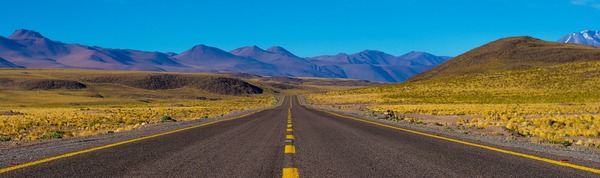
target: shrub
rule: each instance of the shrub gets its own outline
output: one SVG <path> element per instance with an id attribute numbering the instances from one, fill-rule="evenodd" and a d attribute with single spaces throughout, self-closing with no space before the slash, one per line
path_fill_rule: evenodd
<path id="1" fill-rule="evenodd" d="M 164 116 L 161 118 L 161 122 L 164 122 L 162 123 L 167 122 L 175 122 L 177 121 L 169 116 Z"/>
<path id="2" fill-rule="evenodd" d="M 48 131 L 42 135 L 42 139 L 47 139 L 58 138 L 62 138 L 65 133 L 64 131 L 50 130 L 52 131 Z"/>
<path id="3" fill-rule="evenodd" d="M 0 142 L 9 141 L 11 140 L 11 137 L 7 135 L 0 135 Z"/>

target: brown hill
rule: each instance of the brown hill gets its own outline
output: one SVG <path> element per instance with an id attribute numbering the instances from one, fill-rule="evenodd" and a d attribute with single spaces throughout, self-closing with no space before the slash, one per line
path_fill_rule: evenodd
<path id="1" fill-rule="evenodd" d="M 583 45 L 549 42 L 530 37 L 513 37 L 500 39 L 469 51 L 425 72 L 416 75 L 407 81 L 416 81 L 455 76 L 459 76 L 480 73 L 490 73 L 503 71 L 533 69 L 531 68 L 560 64 L 571 62 L 578 62 L 600 60 L 600 49 Z"/>
<path id="2" fill-rule="evenodd" d="M 81 89 L 85 89 L 87 86 L 84 84 L 77 81 L 68 80 L 50 79 L 37 79 L 20 81 L 16 82 L 12 79 L 6 78 L 0 78 L 0 87 L 5 88 L 17 89 L 26 90 L 43 90 L 64 89 L 68 89 L 72 90 Z"/>
<path id="3" fill-rule="evenodd" d="M 200 89 L 212 93 L 228 95 L 238 95 L 259 94 L 263 93 L 263 89 L 248 83 L 242 80 L 234 78 L 215 76 L 204 76 L 175 74 L 147 74 L 145 75 L 107 75 L 85 79 L 86 82 L 95 83 L 116 83 L 132 87 L 149 90 L 161 90 L 174 89 L 184 87 L 190 87 Z"/>

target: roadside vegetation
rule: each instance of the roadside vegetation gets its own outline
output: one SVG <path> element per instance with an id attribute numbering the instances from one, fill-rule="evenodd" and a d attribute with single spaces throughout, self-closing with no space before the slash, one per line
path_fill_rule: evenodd
<path id="1" fill-rule="evenodd" d="M 94 135 L 126 131 L 138 128 L 148 124 L 153 124 L 172 121 L 182 121 L 213 118 L 229 114 L 235 111 L 245 110 L 269 106 L 273 103 L 272 95 L 267 97 L 245 98 L 234 98 L 225 100 L 211 101 L 190 101 L 179 103 L 175 105 L 161 104 L 133 105 L 129 104 L 121 105 L 84 105 L 61 107 L 33 107 L 1 108 L 0 119 L 1 138 L 5 141 L 12 140 L 33 140 L 51 138 L 63 138 Z"/>
<path id="2" fill-rule="evenodd" d="M 270 106 L 276 102 L 275 96 L 272 91 L 267 91 L 251 83 L 224 75 L 210 74 L 186 74 L 112 71 L 64 70 L 0 70 L 0 141 L 15 141 L 78 137 L 121 132 L 164 122 L 185 121 L 220 117 L 236 112 Z"/>

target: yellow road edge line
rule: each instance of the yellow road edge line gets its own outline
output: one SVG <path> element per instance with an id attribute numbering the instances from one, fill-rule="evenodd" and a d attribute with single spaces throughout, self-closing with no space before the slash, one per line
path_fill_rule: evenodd
<path id="1" fill-rule="evenodd" d="M 295 146 L 291 145 L 285 145 L 284 149 L 284 153 L 289 154 L 295 154 L 296 152 Z"/>
<path id="2" fill-rule="evenodd" d="M 61 155 L 48 158 L 41 159 L 36 161 L 26 163 L 10 167 L 0 169 L 0 174 L 19 169 L 40 164 L 60 159 L 70 157 L 77 155 L 95 151 L 113 147 L 139 141 L 171 134 L 196 128 L 223 122 L 241 118 L 249 116 L 262 111 L 280 106 L 280 105 L 273 107 L 269 107 L 255 111 L 239 116 L 231 118 L 219 120 L 201 124 L 179 129 L 147 136 L 133 139 L 119 142 L 97 147 L 92 148 L 84 150 L 73 152 Z"/>
<path id="3" fill-rule="evenodd" d="M 343 115 L 315 108 L 317 110 L 334 115 L 340 117 L 354 120 L 358 121 L 372 124 L 384 127 L 402 131 L 424 136 L 440 139 L 453 142 L 489 150 L 507 154 L 518 156 L 531 159 L 548 163 L 581 170 L 590 172 L 600 174 L 600 169 L 593 168 L 574 164 L 559 161 L 527 154 L 493 147 L 464 141 L 450 138 L 431 134 L 426 133 L 408 129 L 397 127 L 376 122 Z"/>
<path id="4" fill-rule="evenodd" d="M 299 178 L 299 172 L 298 168 L 283 168 L 282 174 L 282 178 Z"/>

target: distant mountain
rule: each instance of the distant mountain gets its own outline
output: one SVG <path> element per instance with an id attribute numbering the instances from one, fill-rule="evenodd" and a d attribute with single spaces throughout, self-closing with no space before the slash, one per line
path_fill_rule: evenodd
<path id="1" fill-rule="evenodd" d="M 293 54 L 287 50 L 282 47 L 278 46 L 275 46 L 268 48 L 266 51 L 276 54 L 277 54 L 288 57 L 295 58 L 299 58 L 299 57 Z"/>
<path id="2" fill-rule="evenodd" d="M 600 47 L 600 31 L 585 30 L 579 33 L 573 33 L 565 36 L 559 39 L 557 42 L 564 43 L 582 44 L 585 45 L 597 47 Z"/>
<path id="3" fill-rule="evenodd" d="M 167 71 L 163 68 L 181 67 L 185 67 L 164 53 L 122 49 L 111 49 L 74 44 L 66 44 L 48 39 L 37 32 L 28 30 L 16 30 L 8 39 L 4 38 L 0 38 L 0 57 L 11 60 L 14 64 L 28 68 L 74 68 L 97 69 L 132 70 Z"/>
<path id="4" fill-rule="evenodd" d="M 432 55 L 422 52 L 413 52 L 400 56 L 393 56 L 377 50 L 367 50 L 351 55 L 343 54 L 305 58 L 299 57 L 282 47 L 276 46 L 264 50 L 256 46 L 243 47 L 227 52 L 215 47 L 203 45 L 197 45 L 179 54 L 171 52 L 166 53 L 158 52 L 151 52 L 127 49 L 114 49 L 74 44 L 67 44 L 47 38 L 37 32 L 23 29 L 15 31 L 9 38 L 0 37 L 0 67 L 7 68 L 21 67 L 30 68 L 72 68 L 95 69 L 191 72 L 241 72 L 259 75 L 276 76 L 307 77 L 347 78 L 385 82 L 401 82 L 414 75 L 444 62 L 450 58 Z"/>
<path id="5" fill-rule="evenodd" d="M 406 54 L 399 56 L 393 56 L 377 50 L 367 50 L 354 54 L 349 55 L 342 53 L 335 55 L 328 55 L 313 57 L 308 59 L 314 62 L 328 63 L 335 64 L 362 64 L 381 65 L 404 66 L 434 66 L 442 63 L 447 60 L 451 58 L 451 57 L 436 56 L 428 53 L 422 52 L 410 52 Z"/>
<path id="6" fill-rule="evenodd" d="M 298 57 L 282 47 L 277 46 L 271 47 L 266 50 L 264 50 L 256 46 L 249 46 L 240 48 L 231 51 L 231 54 L 255 59 L 261 62 L 272 64 L 276 66 L 277 70 L 284 74 L 281 76 L 293 76 L 316 77 L 339 78 L 348 78 L 343 72 L 332 66 L 322 66 L 315 63 L 310 62 L 303 58 Z"/>
<path id="7" fill-rule="evenodd" d="M 217 48 L 204 45 L 197 45 L 188 50 L 172 57 L 180 63 L 191 67 L 192 71 L 215 72 L 243 72 L 261 75 L 267 75 L 274 76 L 283 75 L 277 71 L 274 65 L 258 61 L 256 59 L 239 56 L 234 55 L 230 53 Z"/>
<path id="8" fill-rule="evenodd" d="M 5 60 L 7 59 L 0 58 L 0 68 L 23 68 L 19 66 L 18 66 L 14 64 L 9 61 Z"/>
<path id="9" fill-rule="evenodd" d="M 422 52 L 415 52 L 413 51 L 398 57 L 399 59 L 398 61 L 397 59 L 395 64 L 401 64 L 413 66 L 435 66 L 444 62 L 451 58 L 451 57 L 436 56 L 428 53 Z M 410 62 L 408 64 L 404 63 L 406 61 Z"/>
<path id="10" fill-rule="evenodd" d="M 410 52 L 401 56 L 395 56 L 376 50 L 367 50 L 350 55 L 342 53 L 335 55 L 311 57 L 307 59 L 315 64 L 338 66 L 342 69 L 347 77 L 359 79 L 376 81 L 399 82 L 403 81 L 419 73 L 429 69 L 448 60 L 449 58 L 442 57 L 423 52 Z"/>
<path id="11" fill-rule="evenodd" d="M 444 63 L 424 72 L 420 73 L 409 79 L 409 81 L 429 80 L 429 79 L 446 77 L 499 72 L 503 71 L 524 70 L 540 67 L 574 62 L 595 61 L 600 60 L 600 49 L 593 47 L 574 44 L 569 44 L 549 42 L 530 37 L 512 37 L 510 38 L 505 38 L 489 43 L 460 55 Z"/>
<path id="12" fill-rule="evenodd" d="M 315 61 L 334 64 L 361 64 L 384 65 L 390 65 L 390 62 L 395 61 L 396 57 L 377 50 L 365 50 L 358 53 L 349 55 L 344 53 L 336 54 L 338 55 L 328 56 L 328 55 L 309 58 L 310 60 Z"/>

